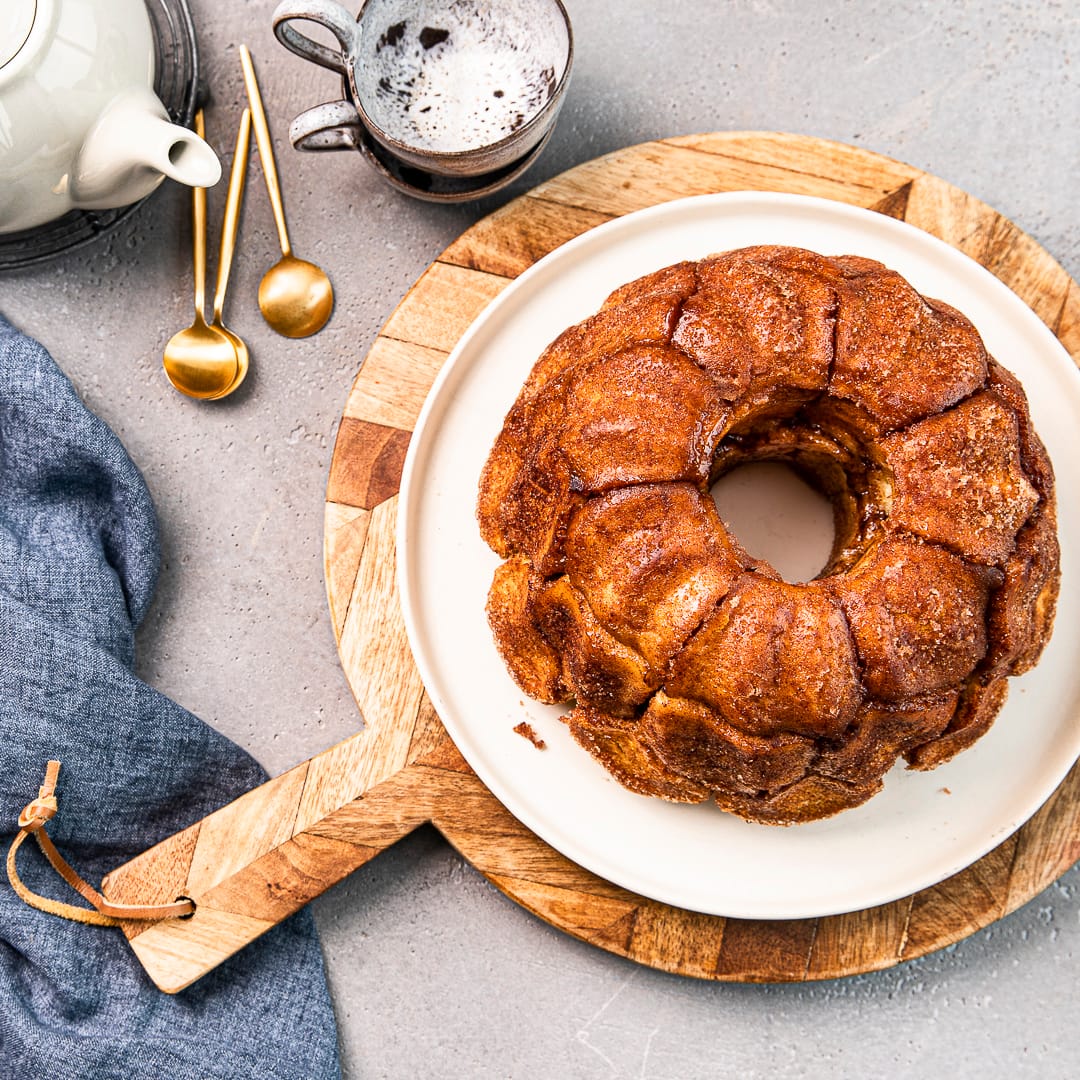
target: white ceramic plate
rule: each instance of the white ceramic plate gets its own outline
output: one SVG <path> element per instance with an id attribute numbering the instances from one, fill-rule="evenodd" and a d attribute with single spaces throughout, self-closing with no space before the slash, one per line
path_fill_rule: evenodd
<path id="1" fill-rule="evenodd" d="M 1019 298 L 980 265 L 927 233 L 876 213 L 816 198 L 735 192 L 680 200 L 617 219 L 568 242 L 525 272 L 492 303 L 464 336 L 437 379 L 420 417 L 406 462 L 399 508 L 398 563 L 403 612 L 415 659 L 439 715 L 472 768 L 516 817 L 564 855 L 617 884 L 663 902 L 706 913 L 747 918 L 801 918 L 861 909 L 909 895 L 962 869 L 1003 841 L 1043 804 L 1080 754 L 1080 606 L 1072 601 L 1073 574 L 1080 543 L 1080 504 L 1067 494 L 1080 489 L 1075 440 L 1080 427 L 1080 375 L 1055 337 Z M 950 763 L 928 774 L 894 768 L 882 793 L 863 806 L 825 821 L 785 828 L 748 824 L 709 805 L 675 805 L 629 793 L 570 739 L 557 709 L 531 702 L 511 680 L 493 644 L 483 607 L 498 559 L 481 541 L 474 516 L 478 477 L 504 417 L 538 354 L 561 330 L 595 311 L 612 288 L 676 261 L 761 242 L 798 245 L 827 254 L 853 253 L 874 258 L 899 271 L 922 293 L 952 303 L 974 321 L 991 353 L 1021 378 L 1057 473 L 1063 575 L 1062 598 L 1051 643 L 1036 670 L 1013 682 L 1008 703 L 988 735 Z M 527 719 L 548 744 L 541 753 L 511 729 Z"/>

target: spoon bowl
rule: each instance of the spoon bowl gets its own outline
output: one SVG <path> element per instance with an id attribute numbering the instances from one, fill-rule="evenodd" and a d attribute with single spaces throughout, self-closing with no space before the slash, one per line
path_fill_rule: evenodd
<path id="1" fill-rule="evenodd" d="M 234 392 L 245 381 L 250 365 L 250 356 L 249 351 L 244 341 L 232 331 L 223 326 L 216 326 L 232 343 L 236 352 L 237 367 L 235 375 L 230 383 L 219 393 L 213 396 L 215 400 L 226 397 Z"/>
<path id="2" fill-rule="evenodd" d="M 239 364 L 238 351 L 230 335 L 218 328 L 208 325 L 201 313 L 197 313 L 192 325 L 174 335 L 167 344 L 163 357 L 164 371 L 174 388 L 192 398 L 207 400 L 220 396 L 231 387 L 238 373 Z"/>
<path id="3" fill-rule="evenodd" d="M 292 338 L 301 338 L 315 333 L 325 325 L 332 311 L 334 299 L 331 283 L 325 272 L 315 264 L 290 254 L 286 254 L 263 275 L 258 291 L 258 304 L 265 320 L 279 334 Z"/>

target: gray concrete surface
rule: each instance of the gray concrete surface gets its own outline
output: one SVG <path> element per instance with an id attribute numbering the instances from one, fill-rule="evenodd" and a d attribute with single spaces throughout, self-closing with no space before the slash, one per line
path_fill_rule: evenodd
<path id="1" fill-rule="evenodd" d="M 286 143 L 287 120 L 305 106 L 336 96 L 336 80 L 285 53 L 270 34 L 271 0 L 226 4 L 192 0 L 213 100 L 207 127 L 216 145 L 230 148 L 243 94 L 236 46 L 247 41 L 255 55 L 275 134 L 295 249 L 328 268 L 337 288 L 338 306 L 326 331 L 304 342 L 286 342 L 264 328 L 253 299 L 258 279 L 275 256 L 275 233 L 257 169 L 245 210 L 228 323 L 250 343 L 254 368 L 244 389 L 227 402 L 203 406 L 177 396 L 163 379 L 159 358 L 170 333 L 190 321 L 187 195 L 167 186 L 110 240 L 43 268 L 0 276 L 0 311 L 48 346 L 89 404 L 117 430 L 150 482 L 162 523 L 165 565 L 155 604 L 139 639 L 141 675 L 245 746 L 274 774 L 328 747 L 358 728 L 358 716 L 336 658 L 322 581 L 322 504 L 337 422 L 361 358 L 396 303 L 439 251 L 468 225 L 535 183 L 598 154 L 654 137 L 716 129 L 776 129 L 829 137 L 883 152 L 939 175 L 990 203 L 1030 233 L 1079 278 L 1080 12 L 1069 3 L 923 3 L 762 0 L 738 3 L 566 0 L 576 31 L 577 68 L 558 130 L 540 161 L 513 189 L 480 203 L 449 209 L 406 200 L 348 156 L 299 156 Z M 346 1077 L 608 1078 L 952 1076 L 1066 1078 L 1080 1073 L 1080 1030 L 1072 1003 L 1080 951 L 1080 877 L 1075 869 L 1014 916 L 946 951 L 880 974 L 806 986 L 709 985 L 649 971 L 579 943 L 545 926 L 496 892 L 431 831 L 422 830 L 315 903 L 336 1007 Z M 224 195 L 210 196 L 214 235 Z"/>

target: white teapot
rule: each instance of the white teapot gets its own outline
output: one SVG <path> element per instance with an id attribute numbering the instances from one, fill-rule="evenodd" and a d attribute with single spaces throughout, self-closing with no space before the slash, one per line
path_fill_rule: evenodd
<path id="1" fill-rule="evenodd" d="M 30 228 L 61 216 L 73 208 L 98 209 L 126 206 L 152 192 L 166 176 L 192 186 L 213 186 L 221 176 L 220 164 L 213 150 L 193 132 L 170 122 L 165 108 L 152 91 L 155 57 L 150 22 L 143 0 L 0 0 L 0 234 Z"/>

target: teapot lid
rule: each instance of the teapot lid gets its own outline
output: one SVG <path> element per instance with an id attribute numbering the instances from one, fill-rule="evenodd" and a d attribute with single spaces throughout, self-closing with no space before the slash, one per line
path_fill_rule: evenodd
<path id="1" fill-rule="evenodd" d="M 0 69 L 18 54 L 26 43 L 34 24 L 37 11 L 37 0 L 5 0 L 0 6 Z"/>

